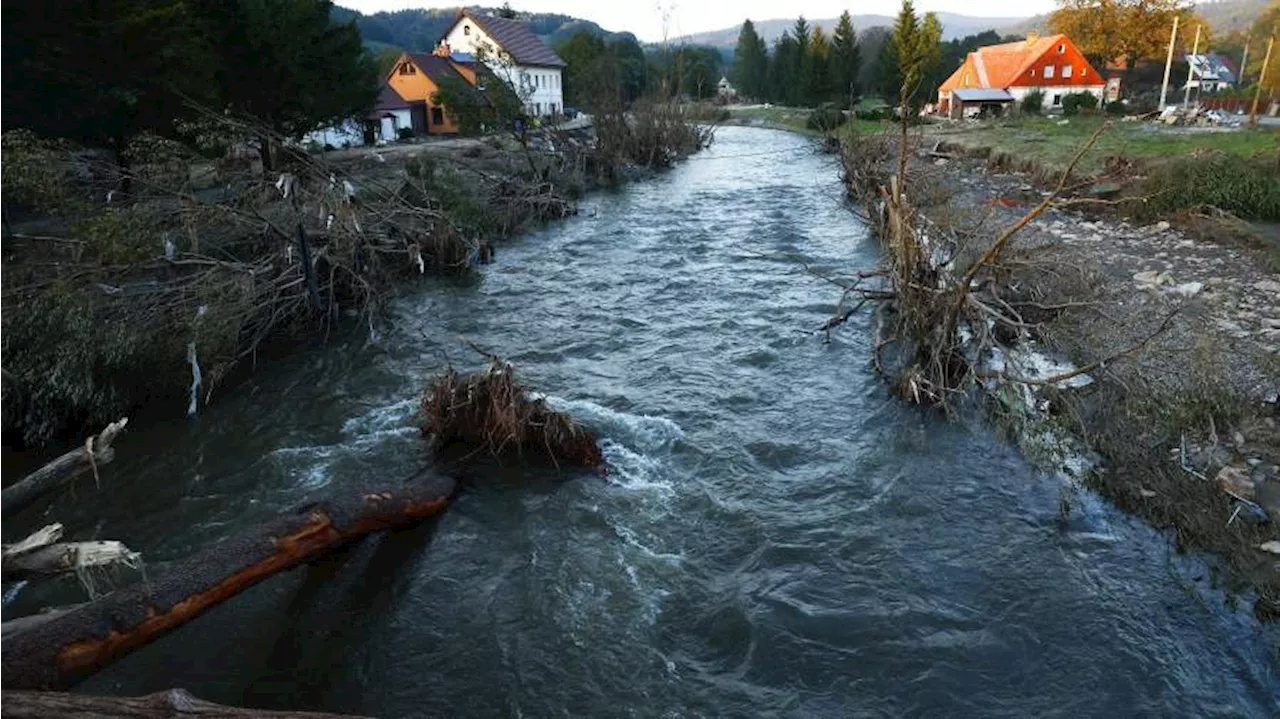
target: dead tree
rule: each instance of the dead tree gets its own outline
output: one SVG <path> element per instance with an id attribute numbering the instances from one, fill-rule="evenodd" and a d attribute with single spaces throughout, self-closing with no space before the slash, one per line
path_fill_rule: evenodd
<path id="1" fill-rule="evenodd" d="M 52 692 L 18 691 L 9 690 L 4 693 L 3 717 L 11 719 L 45 719 L 49 717 L 61 717 L 68 719 L 169 719 L 176 717 L 199 717 L 229 719 L 339 719 L 345 715 L 306 712 L 274 711 L 231 707 L 200 700 L 182 689 L 171 689 L 139 697 L 98 697 Z"/>
<path id="2" fill-rule="evenodd" d="M 105 427 L 97 436 L 88 438 L 83 445 L 60 456 L 0 493 L 0 515 L 7 516 L 24 508 L 40 497 L 66 485 L 79 476 L 92 471 L 96 479 L 98 466 L 109 462 L 115 457 L 111 444 L 128 423 L 128 418 L 123 418 Z"/>
<path id="3" fill-rule="evenodd" d="M 2 683 L 6 689 L 63 689 L 116 659 L 178 627 L 263 580 L 314 559 L 338 547 L 375 532 L 408 526 L 440 513 L 449 503 L 457 486 L 452 479 L 426 471 L 401 487 L 361 492 L 342 499 L 305 506 L 247 532 L 217 544 L 179 564 L 162 577 L 119 591 L 5 637 L 2 648 Z"/>

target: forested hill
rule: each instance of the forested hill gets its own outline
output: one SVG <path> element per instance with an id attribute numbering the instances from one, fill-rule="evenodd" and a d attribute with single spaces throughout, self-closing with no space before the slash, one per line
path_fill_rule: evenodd
<path id="1" fill-rule="evenodd" d="M 426 51 L 432 49 L 441 35 L 446 31 L 456 16 L 457 8 L 410 9 L 366 15 L 347 8 L 335 7 L 332 17 L 342 23 L 354 18 L 366 44 L 373 48 L 392 46 L 412 51 Z M 584 30 L 607 41 L 628 37 L 634 39 L 630 33 L 616 33 L 605 30 L 594 22 L 560 14 L 519 12 L 517 17 L 530 25 L 531 30 L 543 40 L 553 47 Z M 497 9 L 472 6 L 470 10 L 482 13 L 494 13 Z"/>

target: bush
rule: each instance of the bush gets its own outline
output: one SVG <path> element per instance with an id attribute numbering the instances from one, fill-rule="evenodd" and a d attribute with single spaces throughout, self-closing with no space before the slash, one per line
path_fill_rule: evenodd
<path id="1" fill-rule="evenodd" d="M 1023 113 L 1038 115 L 1043 112 L 1044 95 L 1043 91 L 1035 90 L 1023 97 L 1020 106 Z"/>
<path id="2" fill-rule="evenodd" d="M 857 109 L 854 116 L 861 120 L 874 121 L 882 121 L 895 119 L 895 114 L 892 107 L 887 106 L 880 106 L 867 109 Z"/>
<path id="3" fill-rule="evenodd" d="M 1089 113 L 1096 109 L 1098 101 L 1096 96 L 1088 92 L 1067 93 L 1062 99 L 1062 106 L 1064 115 L 1073 116 L 1082 112 Z"/>
<path id="4" fill-rule="evenodd" d="M 825 104 L 810 113 L 805 124 L 808 129 L 824 132 L 829 132 L 841 126 L 847 119 L 842 110 L 830 104 Z"/>
<path id="5" fill-rule="evenodd" d="M 1107 104 L 1105 107 L 1105 112 L 1110 115 L 1121 116 L 1129 114 L 1129 106 L 1122 100 L 1118 100 Z"/>
<path id="6" fill-rule="evenodd" d="M 1274 180 L 1280 170 L 1280 154 L 1247 159 L 1216 153 L 1189 157 L 1160 165 L 1152 171 L 1140 189 L 1140 194 L 1151 198 L 1141 204 L 1135 214 L 1152 217 L 1193 207 L 1212 206 L 1244 218 L 1272 221 L 1280 220 L 1280 184 Z"/>
<path id="7" fill-rule="evenodd" d="M 397 129 L 398 140 L 408 140 L 414 138 L 414 133 L 412 127 L 401 127 Z"/>

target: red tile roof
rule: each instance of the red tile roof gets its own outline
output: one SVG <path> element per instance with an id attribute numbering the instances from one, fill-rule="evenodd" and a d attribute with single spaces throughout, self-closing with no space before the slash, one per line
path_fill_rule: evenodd
<path id="1" fill-rule="evenodd" d="M 1055 46 L 1069 43 L 1069 39 L 1062 33 L 1007 43 L 982 47 L 969 54 L 964 65 L 942 84 L 940 91 L 949 91 L 959 86 L 965 67 L 972 65 L 977 87 L 986 88 L 1005 88 L 1018 84 L 1014 81 L 1024 76 L 1028 67 Z"/>

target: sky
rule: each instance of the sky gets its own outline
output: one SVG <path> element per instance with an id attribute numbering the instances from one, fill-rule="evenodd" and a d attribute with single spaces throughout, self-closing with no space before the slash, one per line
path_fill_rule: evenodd
<path id="1" fill-rule="evenodd" d="M 833 18 L 848 8 L 852 14 L 895 14 L 901 4 L 892 0 L 792 0 L 511 0 L 512 7 L 518 11 L 560 13 L 591 20 L 610 31 L 630 31 L 643 41 L 659 41 L 663 36 L 662 10 L 669 10 L 668 36 L 673 37 L 739 25 L 744 19 L 761 20 L 795 17 L 802 14 L 808 18 Z M 1024 0 L 1015 4 L 1002 0 L 916 0 L 917 12 L 934 11 L 949 12 L 973 16 L 1006 17 L 1028 16 L 1051 10 L 1055 4 L 1052 0 Z M 419 0 L 335 0 L 336 4 L 366 13 L 410 8 L 458 6 L 459 2 L 426 2 Z M 502 0 L 471 0 L 470 4 L 499 6 Z"/>

